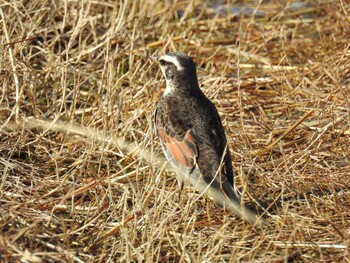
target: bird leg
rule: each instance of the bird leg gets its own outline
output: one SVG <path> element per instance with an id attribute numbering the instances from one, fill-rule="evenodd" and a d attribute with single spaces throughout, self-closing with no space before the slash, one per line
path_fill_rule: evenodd
<path id="1" fill-rule="evenodd" d="M 178 196 L 180 202 L 181 195 L 184 187 L 184 183 L 183 176 L 179 173 L 177 173 L 177 181 L 180 189 L 179 191 L 179 195 Z"/>

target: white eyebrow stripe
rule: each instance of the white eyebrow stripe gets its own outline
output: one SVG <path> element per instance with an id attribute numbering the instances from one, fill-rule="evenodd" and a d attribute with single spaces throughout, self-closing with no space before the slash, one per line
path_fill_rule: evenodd
<path id="1" fill-rule="evenodd" d="M 169 62 L 175 65 L 178 72 L 179 71 L 180 71 L 184 69 L 180 64 L 178 60 L 176 58 L 169 55 L 163 55 L 163 56 L 159 58 L 159 60 L 163 60 L 167 62 Z"/>

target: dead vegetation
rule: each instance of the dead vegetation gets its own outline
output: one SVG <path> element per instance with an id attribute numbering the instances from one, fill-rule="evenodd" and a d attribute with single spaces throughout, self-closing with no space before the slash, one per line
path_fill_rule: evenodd
<path id="1" fill-rule="evenodd" d="M 349 109 L 350 87 L 350 4 L 346 1 L 311 1 L 300 9 L 297 5 L 301 2 L 275 1 L 259 4 L 253 1 L 239 1 L 235 7 L 251 7 L 251 14 L 237 14 L 223 4 L 220 12 L 216 7 L 203 5 L 202 1 L 124 1 L 11 1 L 0 4 L 0 103 L 0 259 L 4 262 L 217 262 L 349 262 L 350 207 L 349 180 L 350 115 Z M 199 197 L 190 187 L 179 197 L 175 175 L 166 167 L 153 131 L 152 116 L 156 103 L 165 85 L 158 69 L 146 56 L 179 50 L 190 54 L 197 62 L 200 82 L 204 91 L 216 104 L 224 122 L 234 160 L 238 188 L 243 192 L 245 202 L 259 200 L 268 206 L 265 226 L 255 227 L 218 208 L 207 197 Z"/>

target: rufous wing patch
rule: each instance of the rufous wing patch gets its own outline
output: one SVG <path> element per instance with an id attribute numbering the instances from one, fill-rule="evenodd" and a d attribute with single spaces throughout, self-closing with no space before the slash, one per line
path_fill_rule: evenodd
<path id="1" fill-rule="evenodd" d="M 180 138 L 176 136 L 172 137 L 166 133 L 165 129 L 159 126 L 157 128 L 158 134 L 162 142 L 172 159 L 185 168 L 190 169 L 195 165 L 196 159 L 198 153 L 194 135 L 192 131 L 188 130 L 183 138 Z"/>

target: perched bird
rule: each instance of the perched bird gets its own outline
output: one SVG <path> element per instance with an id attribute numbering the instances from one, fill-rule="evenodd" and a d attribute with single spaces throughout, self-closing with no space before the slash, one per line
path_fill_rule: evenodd
<path id="1" fill-rule="evenodd" d="M 164 55 L 158 58 L 153 58 L 158 61 L 161 71 L 165 78 L 166 82 L 166 88 L 164 93 L 159 100 L 154 116 L 156 131 L 160 140 L 163 151 L 166 158 L 177 171 L 177 179 L 181 189 L 187 180 L 199 191 L 211 193 L 216 203 L 230 210 L 239 210 L 235 213 L 242 217 L 244 216 L 240 204 L 240 199 L 234 187 L 234 180 L 233 171 L 230 153 L 222 123 L 217 110 L 213 103 L 206 97 L 199 87 L 196 70 L 196 66 L 192 59 L 186 54 L 178 52 L 173 52 Z M 246 213 L 250 214 L 247 209 L 243 209 Z M 256 221 L 248 219 L 250 221 Z"/>

